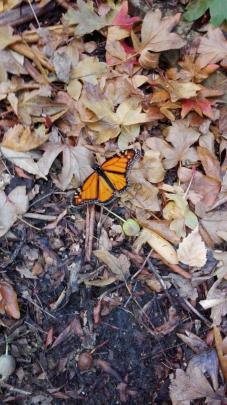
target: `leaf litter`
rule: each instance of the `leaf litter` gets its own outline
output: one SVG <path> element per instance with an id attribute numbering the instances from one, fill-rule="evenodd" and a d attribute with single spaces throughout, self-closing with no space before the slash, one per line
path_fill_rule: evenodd
<path id="1" fill-rule="evenodd" d="M 17 395 L 22 396 L 23 404 L 42 399 L 46 403 L 83 400 L 100 403 L 108 401 L 138 404 L 156 403 L 188 404 L 201 400 L 209 404 L 225 403 L 226 361 L 227 268 L 226 247 L 227 160 L 225 91 L 227 56 L 226 23 L 220 25 L 224 17 L 214 13 L 215 0 L 199 1 L 196 9 L 194 2 L 176 1 L 176 13 L 169 2 L 146 2 L 139 13 L 132 1 L 56 1 L 52 18 L 44 9 L 52 3 L 47 0 L 38 2 L 41 13 L 36 15 L 36 2 L 30 2 L 25 15 L 15 23 L 12 16 L 24 7 L 19 0 L 2 2 L 0 10 L 2 21 L 0 29 L 0 100 L 1 104 L 0 133 L 0 254 L 1 261 L 0 298 L 1 327 L 17 365 L 2 386 L 1 400 L 17 401 Z M 108 207 L 93 206 L 76 210 L 72 203 L 73 193 L 92 172 L 95 163 L 101 164 L 113 155 L 122 153 L 129 148 L 140 150 L 140 158 L 127 173 L 129 187 Z M 92 360 L 92 367 L 81 369 L 79 360 L 85 352 Z M 193 25 L 182 20 L 182 12 L 188 20 L 205 15 Z"/>

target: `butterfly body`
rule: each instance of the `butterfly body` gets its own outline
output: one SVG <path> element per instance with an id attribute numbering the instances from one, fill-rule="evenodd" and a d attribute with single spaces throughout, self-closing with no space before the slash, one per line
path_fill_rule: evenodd
<path id="1" fill-rule="evenodd" d="M 74 200 L 74 205 L 78 207 L 85 205 L 99 203 L 97 204 L 107 205 L 117 198 L 118 194 L 126 190 L 128 183 L 128 179 L 127 177 L 128 171 L 133 163 L 138 159 L 140 155 L 139 151 L 129 149 L 119 155 L 115 155 L 109 159 L 107 159 L 100 167 L 98 164 L 94 165 L 94 172 L 86 178 L 80 189 L 75 193 Z"/>

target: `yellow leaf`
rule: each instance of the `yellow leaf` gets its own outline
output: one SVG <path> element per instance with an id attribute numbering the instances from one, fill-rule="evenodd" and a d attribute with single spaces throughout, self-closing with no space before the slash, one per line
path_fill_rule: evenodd
<path id="1" fill-rule="evenodd" d="M 171 244 L 166 240 L 153 231 L 146 228 L 144 228 L 141 232 L 141 233 L 139 237 L 135 243 L 136 248 L 140 247 L 143 243 L 147 243 L 170 264 L 177 264 L 178 262 L 177 254 L 176 254 L 175 250 Z"/>
<path id="2" fill-rule="evenodd" d="M 41 126 L 32 132 L 30 127 L 26 127 L 20 124 L 18 124 L 8 130 L 5 134 L 2 142 L 0 146 L 6 147 L 6 148 L 21 152 L 29 151 L 36 148 L 46 142 L 48 138 L 48 134 L 45 133 L 45 127 Z"/>

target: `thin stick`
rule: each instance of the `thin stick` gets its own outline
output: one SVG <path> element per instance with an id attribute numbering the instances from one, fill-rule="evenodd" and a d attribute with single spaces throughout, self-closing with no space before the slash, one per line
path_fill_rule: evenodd
<path id="1" fill-rule="evenodd" d="M 95 213 L 95 205 L 93 205 L 87 207 L 86 222 L 86 227 L 85 246 L 85 261 L 90 264 L 92 252 L 93 237 L 94 235 Z"/>
<path id="2" fill-rule="evenodd" d="M 162 256 L 155 252 L 153 252 L 152 255 L 153 258 L 156 258 L 160 260 L 168 267 L 174 272 L 181 275 L 183 277 L 187 279 L 191 279 L 192 277 L 192 275 L 186 271 L 181 268 L 178 264 L 172 264 L 165 260 Z"/>
<path id="3" fill-rule="evenodd" d="M 26 391 L 15 387 L 9 384 L 2 381 L 0 381 L 0 386 L 7 389 L 11 392 L 13 392 L 23 395 L 32 395 L 32 392 Z"/>
<path id="4" fill-rule="evenodd" d="M 206 325 L 210 328 L 212 327 L 212 323 L 206 318 L 197 310 L 196 310 L 186 298 L 183 298 L 183 299 L 185 303 L 189 308 L 192 312 L 193 312 L 202 320 L 203 320 Z"/>
<path id="5" fill-rule="evenodd" d="M 41 28 L 40 24 L 34 9 L 30 1 L 31 0 L 27 0 L 30 7 L 32 11 L 34 17 L 38 26 L 38 28 Z"/>
<path id="6" fill-rule="evenodd" d="M 145 266 L 147 262 L 148 262 L 153 250 L 151 249 L 149 253 L 142 264 L 138 270 L 131 278 L 132 281 L 135 278 L 141 273 Z"/>

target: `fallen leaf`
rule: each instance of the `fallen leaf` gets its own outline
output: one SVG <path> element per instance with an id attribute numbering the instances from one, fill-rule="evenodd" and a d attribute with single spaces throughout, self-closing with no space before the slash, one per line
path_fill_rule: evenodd
<path id="1" fill-rule="evenodd" d="M 67 12 L 63 15 L 63 23 L 70 25 L 76 25 L 75 30 L 75 36 L 82 36 L 91 33 L 96 30 L 99 30 L 109 24 L 104 16 L 100 16 L 96 14 L 93 8 L 93 3 L 89 2 L 87 3 L 82 0 L 77 0 L 77 10 L 73 8 L 69 8 Z"/>
<path id="2" fill-rule="evenodd" d="M 24 152 L 34 149 L 45 143 L 48 138 L 48 134 L 46 134 L 45 127 L 42 125 L 37 128 L 32 132 L 30 127 L 26 127 L 20 124 L 17 124 L 11 128 L 5 133 L 2 141 L 0 145 L 6 148 L 11 149 L 15 151 Z"/>
<path id="3" fill-rule="evenodd" d="M 4 157 L 10 161 L 17 166 L 31 174 L 37 175 L 38 177 L 46 179 L 45 175 L 44 174 L 40 169 L 37 162 L 33 159 L 31 152 L 19 152 L 3 147 L 0 148 L 0 149 Z"/>
<path id="4" fill-rule="evenodd" d="M 179 77 L 183 80 L 192 81 L 196 81 L 194 82 L 199 83 L 205 80 L 208 76 L 214 72 L 219 68 L 219 64 L 210 64 L 203 68 L 200 68 L 202 67 L 198 65 L 198 62 L 194 55 L 185 55 L 184 60 L 179 62 L 179 64 L 182 68 L 178 74 L 177 73 L 177 77 Z"/>
<path id="5" fill-rule="evenodd" d="M 53 143 L 47 143 L 44 147 L 44 154 L 40 159 L 37 164 L 40 171 L 46 176 L 49 172 L 52 165 L 57 156 L 62 153 L 62 168 L 61 172 L 54 180 L 57 185 L 63 190 L 64 190 L 69 186 L 74 176 L 75 182 L 74 187 L 78 187 L 91 172 L 92 172 L 93 154 L 85 148 L 81 146 L 76 146 L 76 147 L 65 144 Z"/>
<path id="6" fill-rule="evenodd" d="M 184 118 L 190 113 L 188 112 L 194 111 L 202 117 L 203 115 L 211 119 L 212 121 L 214 118 L 214 114 L 211 106 L 211 102 L 207 99 L 192 98 L 188 100 L 183 100 L 182 102 L 181 117 Z"/>
<path id="7" fill-rule="evenodd" d="M 220 191 L 220 181 L 215 180 L 211 177 L 205 175 L 198 171 L 194 171 L 185 167 L 178 168 L 178 176 L 180 180 L 184 186 L 186 190 L 190 182 L 190 188 L 188 192 L 188 199 L 194 203 L 196 207 L 196 213 L 201 216 L 204 216 L 206 209 L 210 208 L 216 201 Z"/>
<path id="8" fill-rule="evenodd" d="M 4 281 L 0 281 L 0 312 L 1 314 L 5 314 L 5 313 L 9 316 L 15 319 L 20 319 L 20 310 L 18 305 L 17 296 L 16 292 L 10 284 Z"/>
<path id="9" fill-rule="evenodd" d="M 152 249 L 153 249 L 159 254 L 168 262 L 172 264 L 177 264 L 178 262 L 177 254 L 176 254 L 175 250 L 171 244 L 166 240 L 156 233 L 152 231 L 149 229 L 144 228 L 137 239 L 134 244 L 134 247 L 136 250 L 138 252 L 144 243 L 148 243 Z"/>
<path id="10" fill-rule="evenodd" d="M 171 221 L 170 229 L 174 231 L 179 238 L 185 236 L 185 228 L 186 226 L 191 229 L 195 229 L 198 224 L 198 220 L 196 216 L 189 208 L 187 200 L 184 195 L 185 194 L 179 192 L 175 194 L 171 193 L 165 193 L 165 195 L 170 202 L 167 203 L 163 210 L 163 217 L 166 219 Z"/>
<path id="11" fill-rule="evenodd" d="M 215 244 L 219 244 L 223 242 L 222 241 L 221 237 L 219 237 L 219 232 L 222 231 L 226 231 L 227 227 L 227 213 L 226 209 L 221 211 L 212 211 L 208 213 L 205 214 L 201 219 L 201 223 L 202 225 L 208 233 Z"/>
<path id="12" fill-rule="evenodd" d="M 119 26 L 125 29 L 131 30 L 132 27 L 135 22 L 138 22 L 142 20 L 138 17 L 129 17 L 128 12 L 128 1 L 123 1 L 122 5 L 119 11 L 116 15 L 112 21 L 112 24 L 116 26 Z"/>
<path id="13" fill-rule="evenodd" d="M 207 250 L 199 232 L 198 227 L 195 229 L 186 237 L 183 240 L 179 245 L 177 252 L 178 260 L 183 263 L 187 265 L 192 267 L 196 267 L 200 268 L 204 266 L 206 262 L 207 258 Z"/>
<path id="14" fill-rule="evenodd" d="M 144 61 L 149 57 L 149 52 L 159 52 L 171 49 L 178 49 L 184 46 L 185 42 L 181 39 L 179 35 L 175 33 L 171 33 L 172 29 L 177 25 L 180 19 L 181 15 L 180 13 L 175 14 L 174 16 L 170 16 L 162 18 L 161 12 L 158 8 L 154 11 L 149 11 L 145 16 L 143 20 L 141 31 L 141 43 L 135 35 L 132 35 L 133 45 L 136 50 L 140 55 L 139 61 L 142 66 Z"/>
<path id="15" fill-rule="evenodd" d="M 200 43 L 198 50 L 199 56 L 197 60 L 198 66 L 203 67 L 211 63 L 215 63 L 219 62 L 224 59 L 227 55 L 227 41 L 225 37 L 220 28 L 214 28 L 210 25 L 207 35 L 202 37 Z"/>
<path id="16" fill-rule="evenodd" d="M 206 398 L 206 402 L 211 401 L 208 403 L 215 405 L 221 405 L 220 401 L 220 396 L 224 399 L 224 390 L 222 389 L 218 390 L 215 392 L 199 367 L 194 367 L 193 369 L 189 368 L 186 372 L 181 369 L 176 370 L 175 378 L 173 377 L 171 381 L 170 388 L 170 396 L 173 405 L 189 405 L 191 401 L 197 399 Z M 222 397 L 221 395 L 222 391 Z"/>
<path id="17" fill-rule="evenodd" d="M 174 146 L 171 146 L 165 141 L 159 138 L 154 137 L 147 139 L 146 142 L 150 149 L 154 150 L 159 151 L 164 158 L 164 167 L 167 169 L 174 167 L 180 162 L 184 163 L 187 162 L 195 163 L 198 159 L 198 156 L 195 148 L 191 147 L 198 139 L 200 135 L 197 131 L 189 127 L 185 121 L 179 120 L 171 124 L 173 125 L 168 128 L 168 132 L 167 141 L 171 143 Z"/>
<path id="18" fill-rule="evenodd" d="M 97 250 L 93 252 L 96 257 L 102 262 L 106 264 L 114 275 L 120 280 L 126 280 L 128 277 L 130 273 L 129 274 L 130 263 L 127 257 L 123 254 L 122 254 L 118 257 L 115 256 L 107 251 L 99 250 Z"/>
<path id="19" fill-rule="evenodd" d="M 226 351 L 224 351 L 223 346 L 223 341 L 221 336 L 220 331 L 218 327 L 214 326 L 214 331 L 215 343 L 218 356 L 221 368 L 225 381 L 226 383 L 227 381 L 227 360 Z"/>
<path id="20" fill-rule="evenodd" d="M 172 102 L 175 102 L 182 99 L 189 99 L 196 96 L 199 91 L 201 90 L 201 86 L 192 82 L 182 82 L 178 80 L 169 80 L 164 78 L 160 78 L 158 79 L 149 81 L 150 84 L 155 87 L 160 87 L 166 91 L 169 95 Z"/>
<path id="21" fill-rule="evenodd" d="M 26 194 L 26 190 L 25 186 L 18 186 L 11 191 L 7 196 L 4 191 L 0 191 L 0 237 L 7 233 L 8 231 L 17 219 L 18 215 L 22 215 L 27 211 L 29 202 Z"/>
<path id="22" fill-rule="evenodd" d="M 21 40 L 20 36 L 14 36 L 13 34 L 13 30 L 9 25 L 5 25 L 0 27 L 0 50 L 1 50 L 14 43 Z"/>

